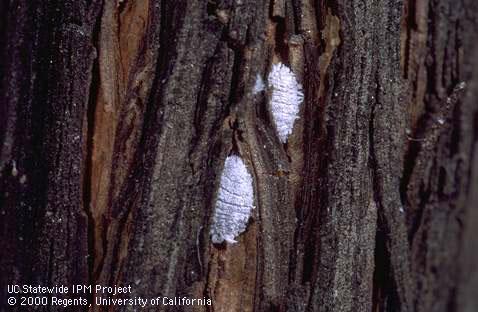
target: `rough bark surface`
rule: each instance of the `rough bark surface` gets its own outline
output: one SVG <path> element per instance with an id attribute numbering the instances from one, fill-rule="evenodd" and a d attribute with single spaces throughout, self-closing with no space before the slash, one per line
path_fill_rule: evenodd
<path id="1" fill-rule="evenodd" d="M 471 312 L 478 306 L 478 246 L 473 229 L 478 225 L 477 201 L 478 177 L 477 133 L 478 68 L 476 42 L 478 9 L 473 0 L 362 0 L 270 0 L 164 1 L 160 0 L 0 1 L 0 250 L 0 311 L 23 311 L 22 306 L 8 307 L 6 284 L 63 285 L 83 284 L 132 285 L 132 297 L 181 296 L 212 299 L 213 306 L 146 308 L 152 311 L 448 311 Z M 255 208 L 246 231 L 237 238 L 238 244 L 212 244 L 209 233 L 224 159 L 231 154 L 240 155 L 254 179 Z M 270 111 L 271 89 L 254 92 L 257 76 L 266 81 L 272 64 L 281 62 L 293 69 L 306 95 L 287 143 L 279 141 Z M 77 311 L 135 311 L 135 307 L 91 306 Z M 39 307 L 29 310 L 62 311 L 63 307 Z"/>

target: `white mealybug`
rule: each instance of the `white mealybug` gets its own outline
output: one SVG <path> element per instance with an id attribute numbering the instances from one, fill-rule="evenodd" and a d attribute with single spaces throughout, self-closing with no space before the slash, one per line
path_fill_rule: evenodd
<path id="1" fill-rule="evenodd" d="M 270 103 L 273 119 L 280 139 L 282 143 L 286 142 L 288 136 L 292 131 L 295 120 L 298 118 L 299 108 L 304 98 L 301 85 L 297 81 L 295 74 L 285 65 L 281 63 L 273 64 L 268 77 L 268 84 L 272 91 Z"/>
<path id="2" fill-rule="evenodd" d="M 261 92 L 265 90 L 265 86 L 262 77 L 258 74 L 257 74 L 255 83 L 253 91 L 253 94 L 256 94 Z"/>
<path id="3" fill-rule="evenodd" d="M 212 227 L 210 231 L 212 242 L 218 244 L 224 241 L 231 243 L 236 243 L 235 239 L 238 235 L 246 230 L 247 223 L 254 208 L 254 194 L 253 190 L 252 177 L 241 158 L 238 156 L 232 155 L 226 158 L 223 172 L 221 176 Z"/>

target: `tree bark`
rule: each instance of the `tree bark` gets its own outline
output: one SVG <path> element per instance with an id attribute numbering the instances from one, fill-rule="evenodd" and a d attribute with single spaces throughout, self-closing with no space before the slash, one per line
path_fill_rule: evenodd
<path id="1" fill-rule="evenodd" d="M 473 231 L 478 225 L 477 195 L 478 183 L 478 51 L 474 43 L 478 38 L 478 5 L 472 0 L 376 0 L 271 0 L 163 1 L 159 0 L 5 1 L 0 2 L 0 192 L 0 311 L 24 311 L 26 307 L 7 305 L 7 285 L 131 285 L 132 293 L 123 298 L 185 297 L 211 299 L 212 306 L 146 306 L 146 311 L 446 311 L 471 312 L 478 306 L 478 242 Z M 240 155 L 252 176 L 256 208 L 237 244 L 212 244 L 210 234 L 220 178 L 227 155 Z M 304 101 L 287 143 L 279 141 L 271 112 L 271 90 L 254 91 L 258 76 L 266 82 L 273 63 L 289 65 L 303 87 Z M 94 304 L 99 294 L 82 294 L 93 305 L 70 307 L 75 311 L 135 311 L 138 307 Z M 62 311 L 64 306 L 28 306 L 31 311 Z"/>

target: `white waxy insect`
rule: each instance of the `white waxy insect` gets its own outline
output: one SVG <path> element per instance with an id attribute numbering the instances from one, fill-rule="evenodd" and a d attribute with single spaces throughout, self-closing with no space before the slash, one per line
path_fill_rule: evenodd
<path id="1" fill-rule="evenodd" d="M 289 135 L 291 134 L 293 127 L 295 121 L 298 117 L 300 106 L 304 98 L 301 85 L 298 82 L 294 73 L 285 65 L 281 63 L 273 64 L 268 77 L 268 85 L 272 92 L 270 104 L 272 115 L 279 137 L 282 143 L 286 142 Z"/>
<path id="2" fill-rule="evenodd" d="M 213 223 L 210 231 L 212 242 L 218 244 L 224 241 L 228 243 L 236 243 L 235 239 L 238 235 L 246 230 L 247 223 L 254 208 L 254 194 L 253 190 L 252 177 L 241 158 L 238 156 L 232 155 L 226 158 L 224 169 L 221 178 L 217 198 Z"/>
<path id="3" fill-rule="evenodd" d="M 253 91 L 254 95 L 255 94 L 259 93 L 265 90 L 265 87 L 264 82 L 262 78 L 259 74 L 257 74 L 255 83 Z"/>

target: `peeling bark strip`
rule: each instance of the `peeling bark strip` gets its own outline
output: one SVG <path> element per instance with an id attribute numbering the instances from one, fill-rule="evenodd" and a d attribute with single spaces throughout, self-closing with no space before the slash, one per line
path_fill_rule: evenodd
<path id="1" fill-rule="evenodd" d="M 154 311 L 293 311 L 359 311 L 468 312 L 477 306 L 478 268 L 474 228 L 478 222 L 476 211 L 478 107 L 478 65 L 475 50 L 478 8 L 474 0 L 396 0 L 291 0 L 69 1 L 0 1 L 0 205 L 0 311 L 22 311 L 21 307 L 6 306 L 6 284 L 70 285 L 75 284 L 132 285 L 132 296 L 211 298 L 212 306 L 159 306 Z M 232 201 L 245 207 L 240 221 L 220 217 L 231 193 L 242 195 Z M 133 311 L 135 307 L 95 306 L 77 311 Z M 242 182 L 224 186 L 223 177 L 241 171 Z M 64 311 L 63 307 L 36 307 L 41 311 Z M 227 165 L 231 157 L 239 159 L 235 167 Z M 238 244 L 214 244 L 225 240 L 237 240 Z M 232 150 L 240 156 L 228 156 Z"/>

